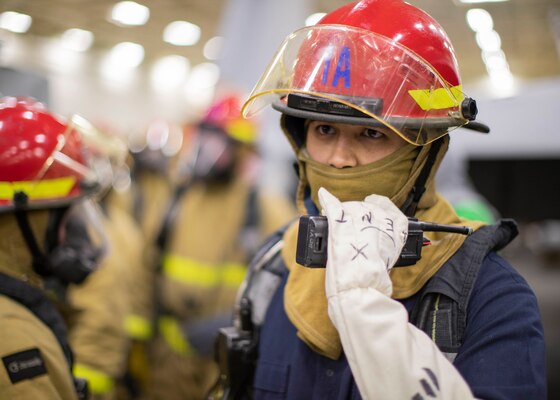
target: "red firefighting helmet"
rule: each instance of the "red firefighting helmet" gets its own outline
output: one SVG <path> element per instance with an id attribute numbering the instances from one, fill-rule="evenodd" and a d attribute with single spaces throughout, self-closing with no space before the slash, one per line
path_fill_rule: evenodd
<path id="1" fill-rule="evenodd" d="M 221 129 L 232 138 L 237 141 L 248 144 L 254 144 L 257 138 L 257 125 L 254 119 L 245 119 L 241 114 L 241 110 L 242 102 L 239 96 L 235 95 L 227 95 L 216 100 L 207 110 L 201 120 L 202 124 L 212 125 Z"/>
<path id="2" fill-rule="evenodd" d="M 418 145 L 426 144 L 446 134 L 452 128 L 466 125 L 476 117 L 476 102 L 463 94 L 457 61 L 453 47 L 446 33 L 434 19 L 423 11 L 400 0 L 362 0 L 342 7 L 328 14 L 316 25 L 298 30 L 287 37 L 270 65 L 257 84 L 243 108 L 243 115 L 250 116 L 268 104 L 285 114 L 303 118 L 389 128 L 409 142 Z"/>
<path id="3" fill-rule="evenodd" d="M 48 112 L 42 104 L 32 99 L 8 97 L 0 99 L 0 212 L 10 211 L 14 209 L 14 195 L 23 193 L 28 201 L 22 206 L 27 209 L 44 209 L 62 206 L 72 203 L 75 199 L 95 193 L 103 188 L 101 184 L 111 182 L 101 175 L 105 169 L 99 167 L 108 163 L 108 158 L 99 151 L 94 152 L 86 146 L 84 136 L 79 128 L 79 119 L 68 122 Z"/>

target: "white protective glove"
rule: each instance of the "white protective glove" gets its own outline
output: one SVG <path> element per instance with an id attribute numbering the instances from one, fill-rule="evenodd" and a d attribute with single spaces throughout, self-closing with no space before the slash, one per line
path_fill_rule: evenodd
<path id="1" fill-rule="evenodd" d="M 418 398 L 453 399 L 473 399 L 471 391 L 459 373 L 426 334 L 409 323 L 407 311 L 402 304 L 390 298 L 392 286 L 388 272 L 396 262 L 405 243 L 408 230 L 408 219 L 387 197 L 370 194 L 363 202 L 354 201 L 342 203 L 322 187 L 317 194 L 329 227 L 326 274 L 326 289 L 329 317 L 338 331 L 345 354 L 362 397 L 366 399 L 409 399 Z"/>

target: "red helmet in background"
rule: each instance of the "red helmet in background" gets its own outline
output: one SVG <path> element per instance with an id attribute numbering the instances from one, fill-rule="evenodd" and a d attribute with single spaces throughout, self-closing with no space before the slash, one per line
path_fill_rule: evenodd
<path id="1" fill-rule="evenodd" d="M 33 259 L 32 264 L 34 270 L 41 276 L 54 276 L 64 283 L 81 283 L 95 269 L 107 250 L 107 240 L 94 203 L 87 198 L 105 189 L 111 184 L 111 172 L 109 156 L 105 150 L 112 143 L 83 118 L 76 116 L 68 122 L 46 110 L 42 104 L 32 99 L 8 97 L 0 99 L 0 213 L 15 212 L 16 220 Z M 30 227 L 31 210 L 48 210 L 49 218 L 43 237 L 38 240 Z"/>
<path id="2" fill-rule="evenodd" d="M 215 101 L 207 110 L 204 114 L 201 120 L 202 124 L 212 125 L 221 129 L 232 138 L 237 141 L 248 144 L 255 144 L 258 132 L 256 121 L 243 118 L 241 113 L 242 101 L 240 97 L 236 95 L 228 95 Z"/>
<path id="3" fill-rule="evenodd" d="M 93 162 L 103 155 L 91 151 L 85 144 L 83 136 L 74 122 L 68 122 L 48 112 L 42 104 L 32 99 L 7 97 L 0 100 L 0 212 L 10 211 L 15 208 L 14 197 L 17 193 L 23 193 L 28 200 L 22 207 L 30 209 L 44 209 L 66 205 L 83 196 L 100 190 L 103 180 Z"/>
<path id="4" fill-rule="evenodd" d="M 261 78 L 243 109 L 244 115 L 249 116 L 268 104 L 285 114 L 303 118 L 389 128 L 409 142 L 418 145 L 426 144 L 446 134 L 450 128 L 463 126 L 476 117 L 476 105 L 473 100 L 465 97 L 462 90 L 457 60 L 449 38 L 439 23 L 423 11 L 400 0 L 362 0 L 342 7 L 328 14 L 316 25 L 298 30 L 286 39 L 268 69 Z"/>

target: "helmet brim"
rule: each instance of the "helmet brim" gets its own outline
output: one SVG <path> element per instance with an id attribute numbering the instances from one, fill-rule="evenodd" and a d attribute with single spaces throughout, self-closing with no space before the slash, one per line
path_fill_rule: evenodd
<path id="1" fill-rule="evenodd" d="M 283 101 L 278 101 L 271 104 L 272 108 L 284 114 L 304 119 L 314 120 L 353 125 L 368 126 L 374 128 L 387 128 L 387 125 L 371 117 L 359 117 L 331 114 L 293 108 L 289 106 Z M 449 129 L 453 129 L 464 125 L 464 120 L 460 122 L 452 118 L 406 118 L 407 129 L 413 130 L 434 131 L 439 131 L 440 133 L 432 136 L 435 138 L 445 135 Z M 398 124 L 402 122 L 405 118 L 391 118 L 386 122 Z M 419 143 L 412 143 L 408 137 L 403 136 L 396 132 L 400 136 L 406 141 L 416 145 Z"/>
<path id="2" fill-rule="evenodd" d="M 490 127 L 486 124 L 482 122 L 478 121 L 469 121 L 468 123 L 460 127 L 467 129 L 475 131 L 480 133 L 484 133 L 486 134 L 490 133 Z"/>

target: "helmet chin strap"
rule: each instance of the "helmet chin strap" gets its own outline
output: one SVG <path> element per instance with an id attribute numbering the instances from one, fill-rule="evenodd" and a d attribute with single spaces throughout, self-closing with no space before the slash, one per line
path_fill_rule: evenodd
<path id="1" fill-rule="evenodd" d="M 32 266 L 35 272 L 43 277 L 56 277 L 64 284 L 73 283 L 78 284 L 83 282 L 95 268 L 95 259 L 82 255 L 78 250 L 66 245 L 60 245 L 55 243 L 52 251 L 46 254 L 41 250 L 29 223 L 28 212 L 25 208 L 28 201 L 28 196 L 22 192 L 17 192 L 14 194 L 15 216 L 20 230 L 28 248 L 32 256 Z M 55 218 L 60 222 L 60 217 Z"/>
<path id="2" fill-rule="evenodd" d="M 429 153 L 425 163 L 419 175 L 410 191 L 406 200 L 400 210 L 408 217 L 414 217 L 419 202 L 426 189 L 425 186 L 432 169 L 434 165 L 438 154 L 443 142 L 442 137 L 434 141 L 429 151 Z"/>
<path id="3" fill-rule="evenodd" d="M 47 265 L 48 262 L 45 256 L 41 250 L 36 240 L 29 223 L 27 212 L 24 208 L 28 201 L 28 197 L 23 191 L 14 193 L 15 216 L 22 235 L 32 256 L 32 265 L 35 272 L 44 277 L 49 276 Z"/>

